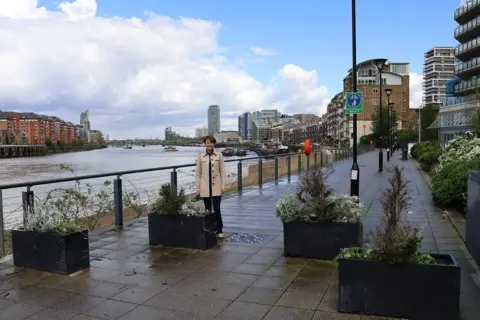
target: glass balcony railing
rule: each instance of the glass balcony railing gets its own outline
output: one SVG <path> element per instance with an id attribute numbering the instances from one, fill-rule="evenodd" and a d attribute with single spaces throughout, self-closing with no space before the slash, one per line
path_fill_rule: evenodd
<path id="1" fill-rule="evenodd" d="M 479 5 L 480 5 L 480 0 L 474 0 L 470 1 L 466 4 L 456 9 L 455 12 L 454 17 L 456 18 L 471 10 L 473 8 Z"/>
<path id="2" fill-rule="evenodd" d="M 456 85 L 455 86 L 455 91 L 458 92 L 474 89 L 480 87 L 480 77 L 479 77 L 476 76 L 471 79 L 467 81 L 463 81 Z"/>
<path id="3" fill-rule="evenodd" d="M 480 44 L 480 37 L 478 37 L 464 44 L 462 44 L 458 45 L 455 49 L 455 54 L 458 55 L 463 53 L 474 48 L 479 46 Z"/>
<path id="4" fill-rule="evenodd" d="M 476 27 L 480 24 L 480 16 L 479 16 L 474 19 L 463 25 L 458 26 L 455 30 L 455 34 L 454 32 L 455 37 L 468 31 Z"/>
<path id="5" fill-rule="evenodd" d="M 456 74 L 473 69 L 480 67 L 480 57 L 476 58 L 474 58 L 466 62 L 462 62 L 458 63 L 455 67 L 455 72 Z"/>

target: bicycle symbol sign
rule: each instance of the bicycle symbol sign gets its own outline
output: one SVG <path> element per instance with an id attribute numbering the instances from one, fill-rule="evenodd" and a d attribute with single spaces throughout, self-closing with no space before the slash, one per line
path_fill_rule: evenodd
<path id="1" fill-rule="evenodd" d="M 347 92 L 346 94 L 345 105 L 345 109 L 347 114 L 362 114 L 363 112 L 363 93 L 361 92 Z"/>

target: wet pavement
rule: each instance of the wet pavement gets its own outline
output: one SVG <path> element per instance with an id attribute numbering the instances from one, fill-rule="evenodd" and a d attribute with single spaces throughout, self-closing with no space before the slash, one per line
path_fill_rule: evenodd
<path id="1" fill-rule="evenodd" d="M 229 195 L 222 202 L 226 238 L 216 247 L 207 251 L 153 247 L 148 246 L 148 225 L 145 217 L 129 222 L 123 230 L 91 233 L 91 268 L 68 277 L 13 268 L 10 261 L 0 264 L 0 319 L 90 320 L 95 319 L 147 320 L 154 319 L 221 319 L 225 320 L 262 319 L 266 320 L 381 319 L 374 317 L 340 314 L 336 312 L 338 287 L 335 265 L 331 262 L 283 257 L 282 223 L 275 215 L 275 202 L 285 193 L 294 192 L 296 177 L 289 183 L 285 178 L 277 184 L 265 184 L 262 189 L 254 188 L 245 189 L 242 195 Z M 424 250 L 454 253 L 464 268 L 462 275 L 462 319 L 480 319 L 480 290 L 474 284 L 470 275 L 477 271 L 469 259 L 462 242 L 440 210 L 432 205 L 428 187 L 413 163 L 398 161 L 398 151 L 392 162 L 402 165 L 414 191 L 410 219 L 425 228 Z M 366 234 L 378 225 L 380 217 L 379 191 L 387 186 L 387 172 L 377 173 L 377 152 L 370 152 L 359 157 L 361 176 L 361 197 L 369 209 L 364 221 Z M 330 176 L 330 184 L 341 193 L 349 193 L 349 175 L 351 159 L 335 164 L 335 173 Z"/>

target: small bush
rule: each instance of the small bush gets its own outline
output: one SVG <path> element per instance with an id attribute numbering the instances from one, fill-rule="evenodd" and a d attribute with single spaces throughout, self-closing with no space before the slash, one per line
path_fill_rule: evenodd
<path id="1" fill-rule="evenodd" d="M 150 207 L 150 212 L 159 214 L 176 215 L 197 216 L 201 216 L 205 214 L 205 210 L 196 205 L 192 202 L 188 201 L 184 189 L 181 188 L 178 192 L 174 192 L 171 187 L 170 183 L 166 183 L 161 186 L 159 190 L 156 198 Z"/>
<path id="2" fill-rule="evenodd" d="M 433 150 L 435 151 L 428 151 L 420 155 L 418 159 L 421 165 L 422 170 L 429 172 L 432 170 L 435 165 L 439 163 L 439 158 L 442 153 L 438 150 Z"/>
<path id="3" fill-rule="evenodd" d="M 299 221 L 330 221 L 348 223 L 354 223 L 360 221 L 363 216 L 363 204 L 360 203 L 358 197 L 352 197 L 347 195 L 335 196 L 333 194 L 334 190 L 328 186 L 327 181 L 328 174 L 320 167 L 314 167 L 301 175 L 297 193 L 283 196 L 277 203 L 276 210 L 277 214 L 284 222 Z"/>
<path id="4" fill-rule="evenodd" d="M 391 263 L 423 263 L 428 264 L 435 263 L 435 259 L 428 254 L 419 254 L 420 245 L 423 238 L 421 230 L 411 224 L 406 218 L 406 214 L 410 204 L 410 191 L 408 185 L 409 182 L 403 177 L 403 169 L 400 169 L 395 165 L 389 179 L 390 187 L 382 192 L 381 201 L 383 216 L 380 225 L 375 232 L 370 233 L 373 249 L 353 248 L 343 249 L 337 258 L 378 260 L 387 261 Z"/>

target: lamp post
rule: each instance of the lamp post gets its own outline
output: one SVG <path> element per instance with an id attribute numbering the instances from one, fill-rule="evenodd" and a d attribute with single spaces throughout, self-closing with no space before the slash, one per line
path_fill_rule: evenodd
<path id="1" fill-rule="evenodd" d="M 387 126 L 388 130 L 387 145 L 387 161 L 390 161 L 390 96 L 393 90 L 391 88 L 387 88 L 386 87 L 385 92 L 387 96 Z"/>
<path id="2" fill-rule="evenodd" d="M 359 167 L 357 161 L 357 114 L 353 114 L 353 161 L 350 176 L 350 187 L 351 196 L 359 196 L 359 180 L 360 176 Z M 351 19 L 352 25 L 352 91 L 355 92 L 357 91 L 357 87 L 356 48 L 356 0 L 352 0 L 351 4 L 352 8 L 352 15 Z"/>
<path id="3" fill-rule="evenodd" d="M 392 141 L 391 154 L 393 154 L 395 150 L 395 149 L 393 146 L 393 141 L 395 137 L 396 139 L 397 126 L 397 122 L 396 111 L 394 110 L 393 109 L 394 104 L 392 102 L 392 114 L 391 112 L 392 120 Z"/>
<path id="4" fill-rule="evenodd" d="M 387 60 L 388 59 L 376 59 L 375 61 L 375 65 L 377 68 L 379 72 L 380 89 L 379 90 L 380 96 L 379 117 L 379 128 L 380 130 L 379 135 L 380 133 L 379 142 L 380 144 L 378 164 L 379 168 L 379 172 L 383 172 L 383 152 L 382 148 L 383 140 L 382 142 L 383 134 L 383 130 L 382 124 L 383 126 L 382 111 L 383 103 L 382 99 L 383 95 L 382 85 L 383 87 L 382 71 L 384 67 Z"/>
<path id="5" fill-rule="evenodd" d="M 388 104 L 389 108 L 389 145 L 390 157 L 393 157 L 393 151 L 392 147 L 393 141 L 393 111 L 394 103 L 390 103 Z"/>

